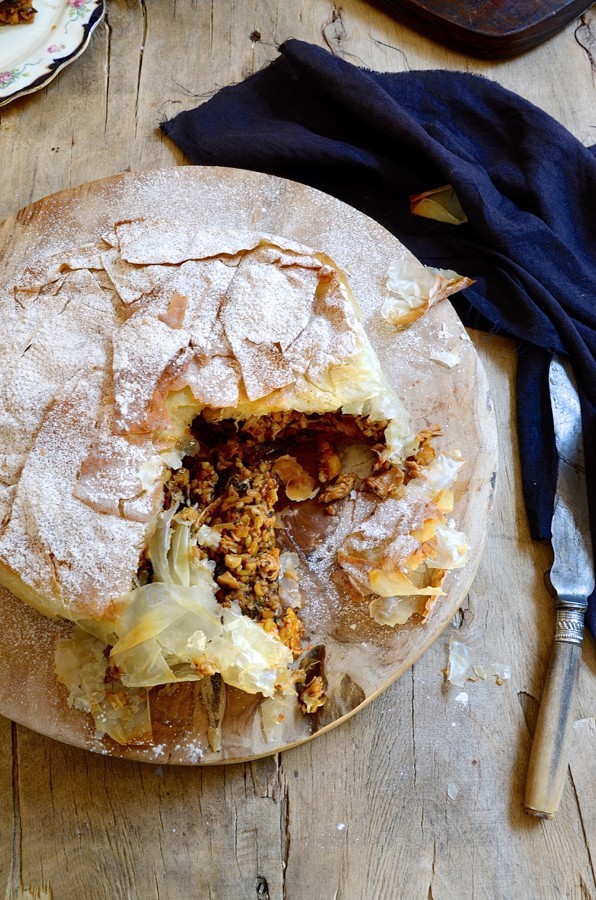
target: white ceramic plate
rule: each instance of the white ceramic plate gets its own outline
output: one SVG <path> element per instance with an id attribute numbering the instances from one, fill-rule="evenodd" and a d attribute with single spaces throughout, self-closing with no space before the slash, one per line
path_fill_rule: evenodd
<path id="1" fill-rule="evenodd" d="M 0 107 L 20 96 L 38 90 L 49 82 L 67 65 L 78 57 L 85 49 L 93 31 L 105 13 L 105 0 L 31 0 L 37 12 L 33 23 L 10 26 L 0 26 Z"/>

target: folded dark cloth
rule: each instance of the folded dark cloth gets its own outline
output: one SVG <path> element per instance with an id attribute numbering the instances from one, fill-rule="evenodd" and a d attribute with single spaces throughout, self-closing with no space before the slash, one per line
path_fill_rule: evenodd
<path id="1" fill-rule="evenodd" d="M 518 344 L 518 421 L 525 501 L 534 538 L 549 538 L 557 467 L 548 394 L 548 364 L 553 351 L 569 355 L 581 393 L 593 536 L 596 532 L 596 257 L 596 147 L 587 148 L 545 112 L 486 78 L 448 71 L 415 71 L 390 75 L 362 70 L 316 46 L 292 39 L 280 47 L 280 58 L 244 82 L 224 89 L 198 109 L 182 113 L 161 126 L 193 163 L 239 167 L 291 178 L 334 195 L 379 221 L 428 265 L 453 269 L 475 279 L 475 284 L 453 300 L 465 325 L 514 336 Z M 456 227 L 410 215 L 409 196 L 447 183 L 452 184 L 469 221 Z M 592 597 L 587 621 L 596 635 L 596 603 Z"/>

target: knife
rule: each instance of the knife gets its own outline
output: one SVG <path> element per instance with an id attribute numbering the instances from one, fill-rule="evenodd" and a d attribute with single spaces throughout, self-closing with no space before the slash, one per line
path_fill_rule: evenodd
<path id="1" fill-rule="evenodd" d="M 575 683 L 580 658 L 587 601 L 595 586 L 593 553 L 591 543 L 582 433 L 580 404 L 570 365 L 554 356 L 549 369 L 550 394 L 557 453 L 559 460 L 555 502 L 551 531 L 554 560 L 550 575 L 551 586 L 556 596 L 557 615 L 553 649 L 542 697 L 530 758 L 526 785 L 525 810 L 529 815 L 552 820 L 558 809 L 567 773 L 569 747 L 573 728 L 573 704 Z"/>

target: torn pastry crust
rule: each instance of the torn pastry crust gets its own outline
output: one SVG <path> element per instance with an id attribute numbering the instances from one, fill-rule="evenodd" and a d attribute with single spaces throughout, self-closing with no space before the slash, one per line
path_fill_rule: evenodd
<path id="1" fill-rule="evenodd" d="M 336 559 L 347 589 L 358 598 L 422 597 L 426 605 L 437 596 L 445 569 L 462 563 L 465 543 L 446 519 L 459 460 L 434 453 L 431 431 L 413 436 L 405 409 L 389 385 L 359 319 L 359 309 L 343 273 L 328 257 L 277 236 L 201 229 L 146 219 L 121 222 L 96 242 L 28 268 L 7 300 L 0 379 L 0 582 L 46 615 L 65 617 L 78 625 L 73 638 L 60 648 L 56 667 L 75 704 L 93 714 L 98 728 L 122 743 L 146 740 L 151 731 L 148 692 L 159 686 L 217 675 L 230 685 L 269 697 L 298 689 L 303 709 L 313 713 L 324 701 L 323 678 L 295 665 L 305 647 L 296 559 L 279 547 L 277 511 L 285 504 L 315 504 L 331 517 L 359 491 L 373 499 L 370 514 L 353 527 Z M 360 452 L 358 465 L 352 465 L 354 445 Z"/>

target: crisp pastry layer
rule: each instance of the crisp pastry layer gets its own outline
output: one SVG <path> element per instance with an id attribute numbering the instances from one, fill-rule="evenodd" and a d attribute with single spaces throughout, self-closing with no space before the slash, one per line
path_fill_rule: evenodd
<path id="1" fill-rule="evenodd" d="M 119 222 L 98 241 L 31 266 L 1 302 L 5 313 L 0 338 L 0 582 L 46 615 L 68 618 L 80 627 L 59 652 L 58 671 L 75 704 L 93 714 L 98 728 L 122 743 L 150 737 L 149 691 L 163 685 L 215 676 L 242 690 L 270 697 L 296 690 L 304 712 L 314 712 L 324 701 L 323 679 L 299 667 L 305 643 L 295 558 L 279 545 L 278 505 L 315 503 L 330 517 L 339 504 L 364 495 L 363 513 L 349 531 L 337 557 L 337 578 L 351 595 L 368 603 L 377 622 L 394 626 L 416 612 L 424 616 L 438 594 L 445 570 L 463 563 L 466 542 L 447 521 L 459 459 L 434 453 L 431 440 L 440 432 L 413 434 L 405 409 L 389 385 L 364 330 L 346 278 L 330 258 L 281 237 L 256 233 L 188 228 L 174 223 L 142 219 Z"/>

